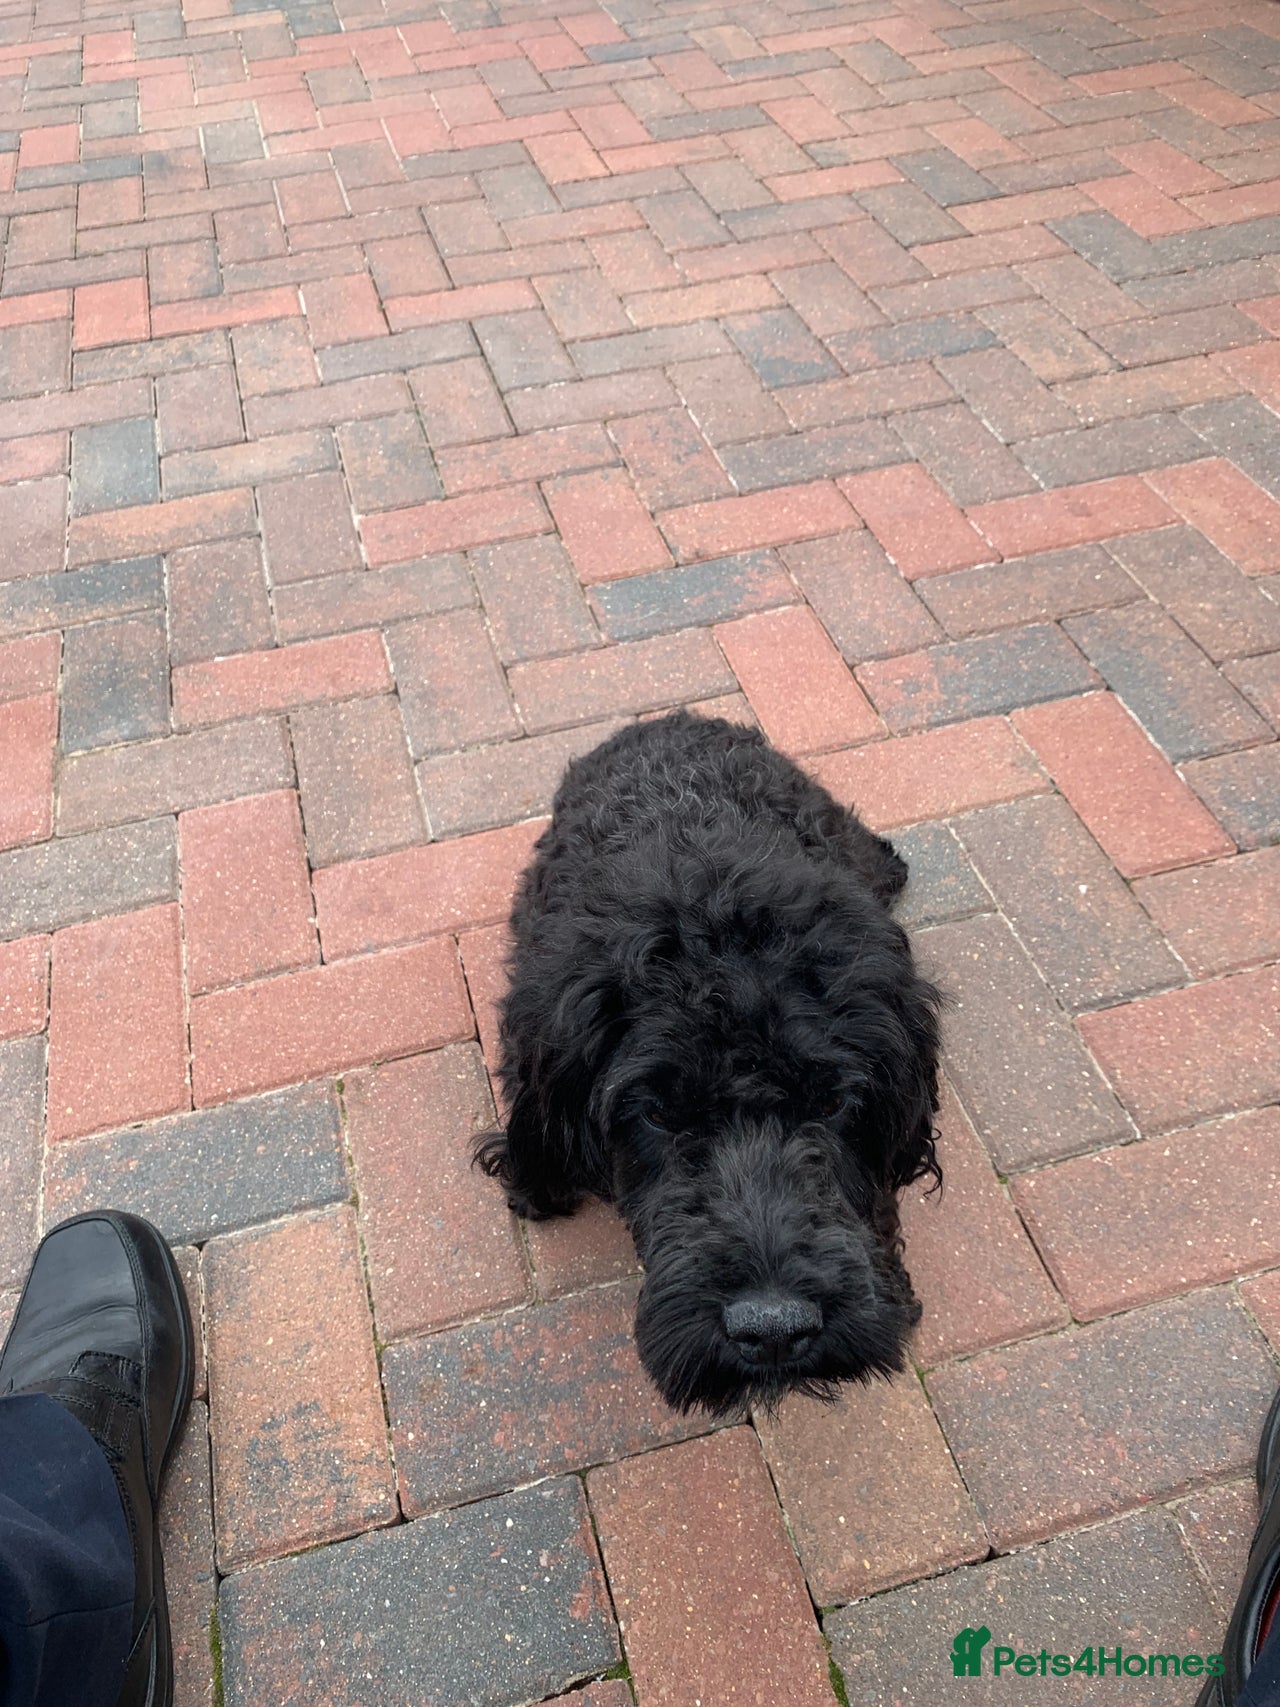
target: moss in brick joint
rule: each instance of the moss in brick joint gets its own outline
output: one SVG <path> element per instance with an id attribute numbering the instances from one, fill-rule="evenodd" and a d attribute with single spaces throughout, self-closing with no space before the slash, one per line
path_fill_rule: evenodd
<path id="1" fill-rule="evenodd" d="M 212 1707 L 224 1707 L 223 1652 L 220 1625 L 219 1608 L 215 1601 L 209 1624 L 209 1645 L 212 1667 Z"/>
<path id="2" fill-rule="evenodd" d="M 841 1669 L 833 1657 L 829 1656 L 829 1675 L 832 1691 L 840 1707 L 850 1707 L 846 1683 Z"/>

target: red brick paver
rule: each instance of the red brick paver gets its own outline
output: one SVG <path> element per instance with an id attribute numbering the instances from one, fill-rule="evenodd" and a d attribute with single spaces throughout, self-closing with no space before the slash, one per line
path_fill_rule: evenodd
<path id="1" fill-rule="evenodd" d="M 208 1315 L 211 1451 L 195 1416 L 165 1515 L 181 1707 L 210 1707 L 215 1606 L 227 1700 L 580 1702 L 589 1707 L 896 1699 L 900 1676 L 868 1632 L 960 1627 L 977 1583 L 1006 1584 L 1028 1637 L 1082 1577 L 1122 1628 L 1185 1630 L 1231 1601 L 1250 1443 L 1280 1352 L 1275 1166 L 1280 945 L 1280 28 L 1265 0 L 1236 0 L 1189 25 L 1185 7 L 882 0 L 880 6 L 579 0 L 144 0 L 111 14 L 14 0 L 0 59 L 0 1320 L 43 1223 L 108 1191 L 163 1218 Z M 664 1412 L 630 1347 L 636 1253 L 612 1210 L 522 1227 L 466 1153 L 491 1122 L 509 901 L 565 764 L 623 725 L 686 704 L 755 724 L 904 851 L 912 870 L 901 913 L 945 996 L 944 1194 L 907 1193 L 906 1253 L 924 1309 L 910 1381 L 726 1429 Z"/>

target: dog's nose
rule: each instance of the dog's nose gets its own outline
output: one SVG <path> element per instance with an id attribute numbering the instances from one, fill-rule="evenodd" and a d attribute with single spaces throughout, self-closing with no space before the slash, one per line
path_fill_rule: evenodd
<path id="1" fill-rule="evenodd" d="M 802 1299 L 775 1295 L 757 1295 L 740 1298 L 723 1309 L 724 1332 L 743 1354 L 754 1361 L 786 1361 L 796 1356 L 822 1327 L 822 1313 L 818 1305 Z"/>

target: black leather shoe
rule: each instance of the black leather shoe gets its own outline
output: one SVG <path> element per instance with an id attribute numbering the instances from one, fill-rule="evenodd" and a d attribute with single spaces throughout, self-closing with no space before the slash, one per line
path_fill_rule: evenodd
<path id="1" fill-rule="evenodd" d="M 1208 1682 L 1197 1701 L 1197 1707 L 1234 1707 L 1246 1684 L 1257 1655 L 1263 1615 L 1280 1582 L 1280 1394 L 1278 1390 L 1263 1427 L 1256 1465 L 1256 1476 L 1260 1497 L 1260 1515 L 1245 1569 L 1243 1582 L 1222 1648 L 1226 1675 Z M 1270 1639 L 1280 1639 L 1279 1630 Z"/>
<path id="2" fill-rule="evenodd" d="M 133 1638 L 117 1707 L 171 1707 L 173 1687 L 172 1651 L 157 1518 L 160 1484 L 187 1414 L 193 1382 L 193 1335 L 185 1292 L 172 1254 L 158 1231 L 143 1219 L 123 1212 L 101 1211 L 75 1217 L 52 1229 L 40 1243 L 0 1358 L 0 1392 L 45 1392 L 69 1409 L 92 1435 L 112 1467 L 132 1539 L 135 1570 Z"/>

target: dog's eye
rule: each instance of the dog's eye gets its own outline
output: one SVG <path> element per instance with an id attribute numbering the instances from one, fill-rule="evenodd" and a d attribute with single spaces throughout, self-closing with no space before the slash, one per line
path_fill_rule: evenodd
<path id="1" fill-rule="evenodd" d="M 848 1098 L 841 1093 L 832 1093 L 818 1101 L 815 1112 L 820 1119 L 833 1120 L 847 1108 Z"/>
<path id="2" fill-rule="evenodd" d="M 641 1116 L 649 1125 L 666 1134 L 675 1130 L 674 1118 L 665 1105 L 655 1102 L 643 1104 L 640 1110 Z"/>

